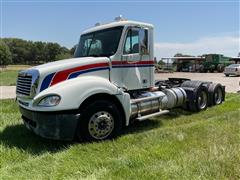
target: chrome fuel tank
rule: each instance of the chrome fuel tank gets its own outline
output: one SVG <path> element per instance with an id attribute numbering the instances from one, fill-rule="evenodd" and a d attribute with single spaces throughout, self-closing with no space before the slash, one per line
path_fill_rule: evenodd
<path id="1" fill-rule="evenodd" d="M 185 91 L 181 88 L 173 88 L 169 89 L 166 89 L 162 91 L 146 92 L 140 93 L 138 98 L 132 99 L 131 100 L 131 110 L 132 110 L 131 114 L 131 118 L 134 118 L 154 113 L 160 111 L 160 110 L 169 109 L 176 107 L 181 106 L 185 103 L 186 99 L 187 96 Z"/>

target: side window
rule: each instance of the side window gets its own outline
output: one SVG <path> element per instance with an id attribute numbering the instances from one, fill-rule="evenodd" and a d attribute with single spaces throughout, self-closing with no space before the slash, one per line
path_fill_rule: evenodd
<path id="1" fill-rule="evenodd" d="M 127 34 L 127 35 L 124 47 L 124 54 L 130 54 L 131 52 L 131 30 L 129 30 Z"/>
<path id="2" fill-rule="evenodd" d="M 139 32 L 138 30 L 130 29 L 127 34 L 127 35 L 124 47 L 124 54 L 128 54 L 139 53 Z"/>
<path id="3" fill-rule="evenodd" d="M 140 29 L 139 33 L 139 37 L 140 41 L 139 39 L 140 46 L 140 50 L 141 54 L 146 54 L 150 53 L 148 51 L 148 30 L 144 29 Z"/>

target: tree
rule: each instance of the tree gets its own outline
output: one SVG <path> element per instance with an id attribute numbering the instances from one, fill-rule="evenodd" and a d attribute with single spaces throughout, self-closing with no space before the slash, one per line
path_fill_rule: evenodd
<path id="1" fill-rule="evenodd" d="M 159 65 L 164 66 L 166 63 L 162 60 L 161 59 L 158 63 Z"/>
<path id="2" fill-rule="evenodd" d="M 70 54 L 73 56 L 77 47 L 77 45 L 74 45 L 70 50 Z"/>
<path id="3" fill-rule="evenodd" d="M 182 54 L 183 53 L 178 53 L 173 56 L 175 57 L 192 57 L 192 55 Z"/>
<path id="4" fill-rule="evenodd" d="M 2 39 L 9 48 L 10 51 L 12 55 L 12 63 L 15 64 L 41 64 L 46 62 L 58 60 L 64 58 L 64 59 L 72 57 L 70 50 L 65 47 L 60 46 L 58 43 L 47 42 L 49 43 L 38 41 L 37 42 L 22 40 L 23 39 L 11 38 L 4 38 Z"/>
<path id="5" fill-rule="evenodd" d="M 12 61 L 12 56 L 8 46 L 0 39 L 0 66 L 5 66 L 11 63 Z"/>
<path id="6" fill-rule="evenodd" d="M 34 46 L 36 49 L 35 54 L 36 52 L 36 57 L 35 62 L 36 64 L 40 64 L 44 62 L 45 62 L 46 58 L 45 60 L 46 54 L 45 49 L 46 43 L 39 41 L 35 42 L 34 41 Z"/>
<path id="7" fill-rule="evenodd" d="M 23 39 L 11 38 L 4 38 L 3 40 L 9 48 L 12 54 L 12 60 L 14 64 L 27 64 L 28 61 L 30 61 L 30 52 L 31 46 L 28 41 L 22 40 Z"/>
<path id="8" fill-rule="evenodd" d="M 58 54 L 61 54 L 61 46 L 59 44 L 55 43 L 47 43 L 45 47 L 46 55 L 46 59 L 45 59 L 47 62 L 52 61 L 58 60 L 56 58 Z"/>
<path id="9" fill-rule="evenodd" d="M 56 60 L 60 60 L 72 58 L 72 55 L 69 53 L 62 53 L 60 54 L 59 54 L 56 56 Z"/>

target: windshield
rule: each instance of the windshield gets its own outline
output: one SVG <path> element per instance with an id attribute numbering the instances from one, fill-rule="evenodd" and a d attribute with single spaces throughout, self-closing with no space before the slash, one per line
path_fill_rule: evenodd
<path id="1" fill-rule="evenodd" d="M 114 54 L 117 50 L 122 31 L 123 27 L 122 26 L 120 27 L 116 27 L 90 33 L 82 35 L 80 39 L 80 41 L 74 55 L 76 57 L 84 57 L 91 56 L 95 57 L 106 56 L 110 56 Z"/>

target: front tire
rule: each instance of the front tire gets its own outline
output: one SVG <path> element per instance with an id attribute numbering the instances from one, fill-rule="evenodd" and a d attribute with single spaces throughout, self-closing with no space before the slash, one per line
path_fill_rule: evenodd
<path id="1" fill-rule="evenodd" d="M 97 101 L 90 104 L 80 112 L 80 116 L 79 123 L 77 130 L 77 136 L 79 140 L 88 141 L 99 141 L 109 139 L 111 139 L 117 136 L 120 132 L 122 128 L 122 116 L 120 112 L 115 104 L 109 101 L 103 100 L 97 100 Z"/>

